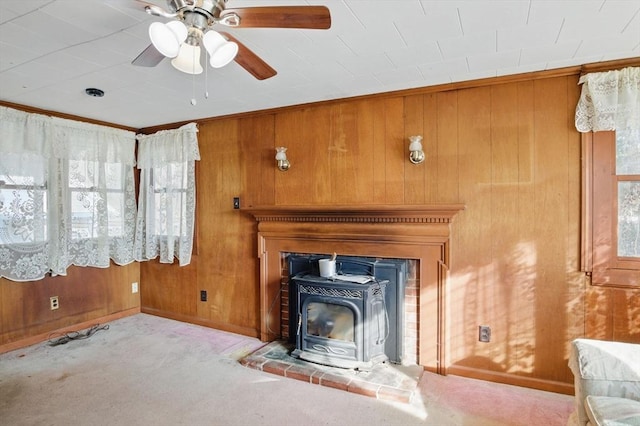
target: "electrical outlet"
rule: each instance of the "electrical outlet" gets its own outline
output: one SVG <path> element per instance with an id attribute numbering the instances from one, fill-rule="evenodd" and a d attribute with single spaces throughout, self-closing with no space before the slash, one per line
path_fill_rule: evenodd
<path id="1" fill-rule="evenodd" d="M 205 290 L 201 290 L 200 293 L 200 301 L 204 301 L 203 302 L 207 301 L 207 291 Z"/>
<path id="2" fill-rule="evenodd" d="M 131 287 L 131 288 L 132 293 L 138 293 L 139 289 L 138 288 L 138 282 L 132 282 Z"/>
<path id="3" fill-rule="evenodd" d="M 53 310 L 57 310 L 59 307 L 59 301 L 58 296 L 54 296 L 50 297 L 50 309 Z"/>
<path id="4" fill-rule="evenodd" d="M 488 326 L 484 326 L 480 325 L 479 328 L 479 341 L 482 342 L 490 342 L 491 336 L 491 328 Z"/>
<path id="5" fill-rule="evenodd" d="M 236 209 L 240 209 L 240 198 L 238 197 L 234 197 L 233 200 L 233 208 Z"/>

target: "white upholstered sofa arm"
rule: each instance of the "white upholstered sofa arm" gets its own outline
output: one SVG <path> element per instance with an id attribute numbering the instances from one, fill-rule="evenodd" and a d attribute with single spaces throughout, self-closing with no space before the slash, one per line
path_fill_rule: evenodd
<path id="1" fill-rule="evenodd" d="M 584 426 L 589 422 L 585 411 L 584 404 L 585 398 L 589 395 L 619 397 L 640 400 L 640 344 L 635 344 L 585 339 L 577 339 L 572 342 L 572 351 L 569 361 L 569 366 L 574 376 L 577 418 L 579 426 Z"/>

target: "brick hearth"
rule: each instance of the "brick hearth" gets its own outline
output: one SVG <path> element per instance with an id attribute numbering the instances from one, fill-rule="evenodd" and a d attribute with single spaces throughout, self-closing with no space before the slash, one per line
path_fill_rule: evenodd
<path id="1" fill-rule="evenodd" d="M 383 400 L 387 400 L 405 403 L 410 403 L 423 371 L 422 367 L 416 365 L 410 366 L 404 366 L 384 363 L 376 366 L 370 371 L 358 371 L 320 365 L 295 358 L 290 356 L 292 345 L 278 341 L 269 343 L 240 361 L 244 366 L 289 378 L 304 381 L 309 383 L 333 388 Z"/>

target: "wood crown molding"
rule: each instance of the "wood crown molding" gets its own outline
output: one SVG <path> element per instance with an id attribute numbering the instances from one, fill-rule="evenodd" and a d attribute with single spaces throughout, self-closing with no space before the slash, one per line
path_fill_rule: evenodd
<path id="1" fill-rule="evenodd" d="M 301 222 L 364 223 L 450 223 L 458 212 L 465 209 L 464 204 L 434 204 L 430 205 L 373 205 L 351 206 L 260 206 L 244 208 L 240 210 L 253 215 L 258 222 Z"/>
<path id="2" fill-rule="evenodd" d="M 26 112 L 31 113 L 60 118 L 104 126 L 114 128 L 130 131 L 137 133 L 138 129 L 131 127 L 117 124 L 83 117 L 39 108 L 3 101 L 0 100 L 0 106 L 2 106 Z"/>

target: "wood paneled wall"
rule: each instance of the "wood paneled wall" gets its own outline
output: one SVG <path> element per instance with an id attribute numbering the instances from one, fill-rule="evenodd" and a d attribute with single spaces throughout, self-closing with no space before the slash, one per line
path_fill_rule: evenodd
<path id="1" fill-rule="evenodd" d="M 258 335 L 258 270 L 254 221 L 231 207 L 233 196 L 239 196 L 243 206 L 294 205 L 334 205 L 462 203 L 467 206 L 452 225 L 451 264 L 447 312 L 449 372 L 457 374 L 565 392 L 574 380 L 566 364 L 571 340 L 580 336 L 640 340 L 639 324 L 625 319 L 636 311 L 638 292 L 590 288 L 587 276 L 579 272 L 580 214 L 580 136 L 573 125 L 575 106 L 579 97 L 578 74 L 500 83 L 436 92 L 396 94 L 306 106 L 248 116 L 202 121 L 199 136 L 202 159 L 197 169 L 197 246 L 194 265 L 184 268 L 147 263 L 142 265 L 143 310 L 250 335 Z M 408 136 L 422 134 L 427 160 L 419 166 L 408 161 Z M 275 166 L 275 146 L 286 146 L 291 169 L 280 173 Z M 491 326 L 492 342 L 478 343 L 478 325 Z M 209 301 L 199 302 L 200 289 L 208 291 Z"/>
<path id="2" fill-rule="evenodd" d="M 132 294 L 131 285 L 134 281 L 140 283 L 140 268 L 138 262 L 125 266 L 113 265 L 106 269 L 72 266 L 67 271 L 67 276 L 46 277 L 42 280 L 33 282 L 15 282 L 0 278 L 0 353 L 9 350 L 46 339 L 49 333 L 62 329 L 78 330 L 98 321 L 105 321 L 140 311 L 140 293 Z M 60 309 L 50 310 L 50 300 L 51 296 L 58 296 Z"/>
<path id="3" fill-rule="evenodd" d="M 256 243 L 256 225 L 252 217 L 233 208 L 233 197 L 240 197 L 242 206 L 297 205 L 335 205 L 461 203 L 467 205 L 452 224 L 451 257 L 446 312 L 448 369 L 450 373 L 564 392 L 573 380 L 566 363 L 572 338 L 583 337 L 640 342 L 640 292 L 591 286 L 587 277 L 579 271 L 580 217 L 580 138 L 572 121 L 579 94 L 578 69 L 572 72 L 497 80 L 375 96 L 202 121 L 199 125 L 199 141 L 202 160 L 197 165 L 196 241 L 191 265 L 184 267 L 148 262 L 103 270 L 71 267 L 67 277 L 48 278 L 38 283 L 15 283 L 0 279 L 0 345 L 74 324 L 139 307 L 137 296 L 130 293 L 130 282 L 139 281 L 142 311 L 252 336 L 259 335 L 259 266 Z M 427 159 L 419 166 L 408 161 L 408 136 L 422 134 Z M 275 146 L 285 146 L 292 165 L 287 173 L 275 168 Z M 492 327 L 492 342 L 478 343 L 478 325 Z M 49 296 L 60 296 L 61 310 L 49 311 Z M 207 291 L 207 301 L 200 301 L 200 291 Z"/>

